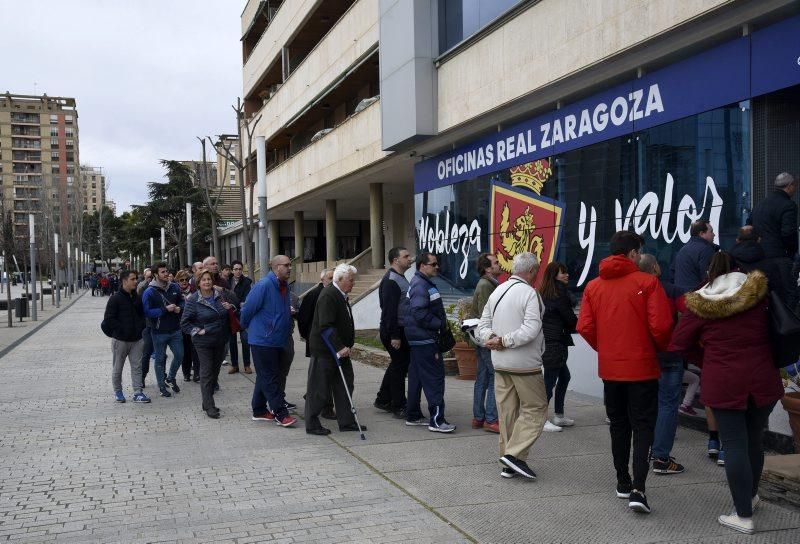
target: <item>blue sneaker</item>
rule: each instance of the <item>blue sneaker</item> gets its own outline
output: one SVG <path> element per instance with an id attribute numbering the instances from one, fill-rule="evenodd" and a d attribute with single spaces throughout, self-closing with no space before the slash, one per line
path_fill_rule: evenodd
<path id="1" fill-rule="evenodd" d="M 132 399 L 134 403 L 150 403 L 151 399 L 142 392 L 137 392 L 139 393 L 135 393 Z"/>
<path id="2" fill-rule="evenodd" d="M 721 447 L 720 449 L 717 458 L 717 465 L 721 466 L 725 466 L 725 456 L 724 451 Z"/>
<path id="3" fill-rule="evenodd" d="M 116 391 L 115 394 L 115 401 L 118 403 L 125 403 L 126 399 L 122 391 Z"/>
<path id="4" fill-rule="evenodd" d="M 172 397 L 172 395 L 169 390 L 165 387 L 160 389 L 160 396 L 163 397 L 167 398 Z"/>
<path id="5" fill-rule="evenodd" d="M 715 439 L 709 439 L 707 452 L 709 457 L 717 457 L 720 452 L 720 442 Z"/>

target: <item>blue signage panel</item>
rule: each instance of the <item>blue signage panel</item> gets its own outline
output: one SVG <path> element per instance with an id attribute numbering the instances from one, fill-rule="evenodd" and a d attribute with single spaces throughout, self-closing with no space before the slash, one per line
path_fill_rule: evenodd
<path id="1" fill-rule="evenodd" d="M 787 87 L 800 84 L 800 16 L 783 21 L 751 34 L 752 78 L 751 88 L 754 97 Z"/>

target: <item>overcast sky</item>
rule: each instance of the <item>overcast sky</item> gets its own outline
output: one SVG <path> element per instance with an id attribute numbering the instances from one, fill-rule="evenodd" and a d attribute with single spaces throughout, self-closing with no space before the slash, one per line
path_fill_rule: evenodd
<path id="1" fill-rule="evenodd" d="M 242 90 L 240 19 L 245 0 L 27 0 L 0 0 L 2 27 L 0 39 L 0 92 L 73 97 L 78 101 L 80 162 L 104 168 L 109 185 L 108 197 L 116 201 L 118 213 L 146 201 L 146 183 L 164 179 L 159 159 L 199 159 L 202 153 L 196 136 L 235 132 L 235 116 L 231 107 Z"/>

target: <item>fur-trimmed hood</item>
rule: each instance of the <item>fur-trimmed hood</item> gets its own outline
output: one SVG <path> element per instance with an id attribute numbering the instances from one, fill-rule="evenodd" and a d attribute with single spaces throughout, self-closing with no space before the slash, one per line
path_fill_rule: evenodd
<path id="1" fill-rule="evenodd" d="M 733 272 L 723 275 L 696 291 L 686 294 L 685 299 L 686 306 L 691 312 L 704 319 L 717 319 L 726 318 L 746 311 L 757 305 L 767 294 L 767 279 L 762 272 L 756 270 L 748 274 Z"/>

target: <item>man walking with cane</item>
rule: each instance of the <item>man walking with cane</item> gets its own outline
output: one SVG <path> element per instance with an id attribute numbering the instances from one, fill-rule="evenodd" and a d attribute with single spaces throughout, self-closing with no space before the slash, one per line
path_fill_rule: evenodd
<path id="1" fill-rule="evenodd" d="M 356 268 L 350 265 L 342 264 L 335 268 L 332 284 L 322 289 L 317 302 L 310 337 L 311 360 L 308 372 L 308 378 L 305 415 L 306 419 L 306 433 L 316 435 L 328 435 L 331 431 L 321 425 L 319 417 L 327 402 L 328 392 L 331 388 L 340 431 L 364 432 L 366 427 L 359 425 L 355 418 L 355 410 L 351 403 L 351 396 L 354 389 L 354 378 L 350 352 L 355 338 L 353 317 L 348 300 L 348 293 L 352 290 L 357 272 Z"/>

